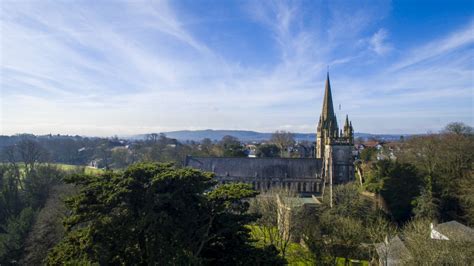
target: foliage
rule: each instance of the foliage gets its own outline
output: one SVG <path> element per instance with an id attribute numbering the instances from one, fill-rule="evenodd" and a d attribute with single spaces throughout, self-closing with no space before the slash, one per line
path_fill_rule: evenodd
<path id="1" fill-rule="evenodd" d="M 37 165 L 35 169 L 25 176 L 24 180 L 25 186 L 25 190 L 30 206 L 36 209 L 41 208 L 44 204 L 49 195 L 51 188 L 55 185 L 59 184 L 64 175 L 64 172 L 58 168 L 52 165 Z"/>
<path id="2" fill-rule="evenodd" d="M 259 218 L 255 221 L 252 232 L 253 232 L 253 238 L 259 240 L 263 246 L 274 246 L 284 259 L 286 257 L 286 253 L 292 241 L 298 238 L 297 233 L 299 230 L 299 221 L 301 218 L 301 212 L 297 204 L 298 200 L 295 192 L 291 190 L 281 189 L 272 189 L 261 194 L 251 200 L 250 212 L 257 214 Z"/>
<path id="3" fill-rule="evenodd" d="M 364 217 L 368 219 L 372 217 L 368 217 L 374 213 L 374 208 L 372 202 L 367 198 L 361 195 L 357 186 L 355 183 L 348 183 L 346 184 L 334 186 L 333 193 L 333 207 L 331 210 L 332 213 L 339 216 L 352 217 Z M 329 197 L 325 197 L 323 202 L 329 206 Z"/>
<path id="4" fill-rule="evenodd" d="M 18 214 L 25 206 L 24 193 L 21 187 L 21 180 L 20 171 L 15 167 L 4 165 L 0 165 L 0 183 L 1 187 L 0 196 L 0 225 L 3 225 L 10 216 L 14 216 Z"/>
<path id="5" fill-rule="evenodd" d="M 76 189 L 73 186 L 64 184 L 60 184 L 53 187 L 44 207 L 39 212 L 25 242 L 25 251 L 19 264 L 26 265 L 41 265 L 47 254 L 48 250 L 55 246 L 62 238 L 64 233 L 64 229 L 62 225 L 62 218 L 66 216 L 67 210 L 64 202 L 64 198 L 74 194 Z"/>
<path id="6" fill-rule="evenodd" d="M 28 234 L 36 214 L 43 206 L 50 193 L 51 187 L 56 184 L 60 183 L 65 173 L 56 167 L 46 164 L 40 164 L 39 155 L 41 150 L 34 142 L 27 140 L 16 146 L 12 146 L 6 151 L 9 158 L 9 164 L 0 164 L 0 264 L 4 263 L 9 264 L 19 260 L 23 255 L 25 245 L 24 241 Z M 20 156 L 21 162 L 17 162 L 17 156 Z M 31 155 L 25 154 L 29 152 L 35 153 Z"/>
<path id="7" fill-rule="evenodd" d="M 462 209 L 464 214 L 463 219 L 464 221 L 472 226 L 474 225 L 474 172 L 472 169 L 470 173 L 466 177 L 459 181 L 459 189 L 456 195 L 459 199 L 460 206 Z"/>
<path id="8" fill-rule="evenodd" d="M 373 248 L 370 248 L 363 243 L 370 243 L 376 236 L 374 232 L 368 229 L 386 220 L 382 214 L 374 208 L 373 203 L 364 196 L 360 194 L 356 185 L 352 183 L 344 185 L 335 186 L 333 190 L 333 208 L 330 207 L 330 198 L 325 196 L 322 203 L 309 210 L 304 216 L 305 218 L 302 227 L 303 235 L 305 236 L 304 241 L 311 252 L 316 263 L 325 265 L 330 264 L 334 264 L 340 258 L 344 258 L 345 262 L 349 259 L 365 259 L 374 254 Z M 326 196 L 329 191 L 325 191 Z M 383 229 L 380 225 L 379 229 Z"/>
<path id="9" fill-rule="evenodd" d="M 0 148 L 4 151 L 0 157 L 4 162 L 10 160 L 5 152 L 8 148 L 13 147 L 26 140 L 34 142 L 37 146 L 41 147 L 41 153 L 42 155 L 40 161 L 44 161 L 46 160 L 61 163 L 84 165 L 90 161 L 93 155 L 94 147 L 100 144 L 101 138 L 91 138 L 75 136 L 48 135 L 42 136 L 38 136 L 24 134 L 11 136 L 0 136 Z M 17 156 L 17 160 L 21 162 L 20 156 Z"/>
<path id="10" fill-rule="evenodd" d="M 402 235 L 404 236 L 405 244 L 408 249 L 410 254 L 404 254 L 403 261 L 404 265 L 472 265 L 472 254 L 474 254 L 474 247 L 471 242 L 466 242 L 455 239 L 446 240 L 434 240 L 430 238 L 430 226 L 431 220 L 417 219 L 411 221 L 402 229 Z"/>
<path id="11" fill-rule="evenodd" d="M 416 219 L 425 219 L 434 221 L 437 220 L 438 213 L 437 210 L 438 207 L 435 201 L 437 200 L 433 197 L 432 191 L 425 189 L 427 188 L 422 188 L 421 190 L 421 194 L 415 199 L 413 203 L 414 207 L 413 212 Z"/>
<path id="12" fill-rule="evenodd" d="M 222 156 L 227 157 L 245 157 L 246 155 L 244 148 L 238 139 L 234 137 L 230 136 L 224 136 L 220 142 L 218 143 L 218 147 L 220 148 Z"/>
<path id="13" fill-rule="evenodd" d="M 376 158 L 378 150 L 374 147 L 367 147 L 363 149 L 359 156 L 360 156 L 360 159 L 365 162 L 374 161 Z"/>
<path id="14" fill-rule="evenodd" d="M 474 205 L 470 204 L 473 192 L 474 192 L 472 184 L 474 159 L 474 136 L 466 125 L 457 123 L 448 125 L 446 130 L 441 134 L 434 134 L 410 138 L 403 144 L 401 152 L 397 156 L 401 162 L 414 164 L 423 177 L 423 182 L 426 193 L 432 193 L 427 196 L 432 198 L 431 204 L 435 205 L 436 216 L 442 221 L 457 220 L 472 225 L 474 224 Z"/>
<path id="15" fill-rule="evenodd" d="M 473 177 L 474 139 L 471 128 L 461 123 L 452 123 L 440 134 L 431 134 L 412 137 L 403 142 L 400 149 L 396 154 L 397 162 L 391 162 L 387 160 L 382 160 L 375 162 L 362 163 L 360 167 L 364 175 L 363 187 L 368 191 L 381 194 L 387 203 L 391 213 L 397 222 L 402 223 L 410 219 L 413 214 L 418 218 L 426 218 L 443 221 L 456 220 L 466 223 L 470 225 L 474 224 L 474 192 L 472 184 Z"/>
<path id="16" fill-rule="evenodd" d="M 451 123 L 450 123 L 445 127 L 444 132 L 450 134 L 452 133 L 458 135 L 469 135 L 474 133 L 473 128 L 461 122 L 453 122 Z"/>
<path id="17" fill-rule="evenodd" d="M 22 255 L 24 246 L 23 245 L 23 241 L 27 234 L 32 224 L 34 218 L 35 212 L 31 207 L 27 207 L 22 210 L 18 215 L 9 217 L 4 224 L 0 225 L 0 246 L 0 264 L 13 264 Z"/>
<path id="18" fill-rule="evenodd" d="M 200 147 L 201 152 L 202 150 L 203 155 L 205 155 L 209 156 L 213 155 L 214 151 L 213 150 L 213 142 L 208 138 L 204 138 L 201 142 Z"/>
<path id="19" fill-rule="evenodd" d="M 150 134 L 146 136 L 145 140 L 139 140 L 132 142 L 128 146 L 113 148 L 121 155 L 119 156 L 115 155 L 115 160 L 112 153 L 113 161 L 113 168 L 122 168 L 133 163 L 141 161 L 169 162 L 173 162 L 177 165 L 182 165 L 186 156 L 194 153 L 197 149 L 196 145 L 185 145 L 179 142 L 175 139 L 169 138 L 164 134 Z"/>
<path id="20" fill-rule="evenodd" d="M 277 145 L 273 144 L 262 144 L 257 147 L 257 151 L 256 156 L 259 157 L 279 157 L 280 155 L 280 150 Z"/>
<path id="21" fill-rule="evenodd" d="M 47 259 L 48 264 L 59 264 L 76 261 L 104 264 L 190 264 L 198 263 L 217 264 L 243 264 L 256 261 L 274 263 L 280 261 L 271 250 L 256 249 L 251 243 L 248 230 L 244 225 L 254 220 L 253 216 L 245 214 L 249 204 L 243 199 L 255 196 L 255 192 L 248 185 L 238 184 L 225 185 L 215 188 L 210 174 L 191 169 L 178 169 L 169 164 L 141 163 L 130 167 L 123 172 L 108 172 L 99 176 L 77 175 L 67 180 L 80 186 L 82 191 L 76 196 L 71 198 L 66 202 L 73 214 L 65 219 L 66 235 L 62 242 L 52 250 Z"/>
<path id="22" fill-rule="evenodd" d="M 384 199 L 394 220 L 400 224 L 410 219 L 412 215 L 413 206 L 416 202 L 417 197 L 421 195 L 421 189 L 424 183 L 422 176 L 416 168 L 411 164 L 398 162 L 390 160 L 380 160 L 374 163 L 366 165 L 364 170 L 365 176 L 364 188 L 371 192 L 379 193 Z"/>
<path id="23" fill-rule="evenodd" d="M 389 248 L 389 243 L 384 240 L 392 239 L 398 232 L 398 229 L 396 225 L 392 223 L 382 216 L 380 215 L 373 219 L 366 225 L 366 233 L 368 238 L 372 244 L 372 248 L 369 251 L 371 256 L 369 257 L 373 258 L 377 257 L 377 253 L 374 245 L 380 244 L 384 245 L 384 249 L 380 250 L 386 254 L 379 254 L 386 258 L 388 256 Z"/>
<path id="24" fill-rule="evenodd" d="M 326 215 L 328 214 L 322 216 L 322 227 L 323 241 L 325 241 L 325 248 L 328 250 L 331 257 L 342 257 L 347 259 L 352 258 L 360 258 L 364 251 L 360 244 L 364 241 L 365 235 L 360 233 L 364 230 L 362 225 L 362 221 L 356 218 L 344 216 L 332 215 Z"/>
<path id="25" fill-rule="evenodd" d="M 325 242 L 330 236 L 326 235 L 321 239 L 321 229 L 329 230 L 332 225 L 329 220 L 321 228 L 321 216 L 326 214 L 332 217 L 341 217 L 342 213 L 350 214 L 361 213 L 365 210 L 370 212 L 367 206 L 362 207 L 361 205 L 370 203 L 360 197 L 355 186 L 348 185 L 344 188 L 336 189 L 335 195 L 338 200 L 336 206 L 340 209 L 331 211 L 328 206 L 328 202 L 324 202 L 323 205 L 311 206 L 306 206 L 302 205 L 294 191 L 286 190 L 274 189 L 261 194 L 251 201 L 251 206 L 250 211 L 259 215 L 259 219 L 250 227 L 252 230 L 252 237 L 257 240 L 258 246 L 274 246 L 279 251 L 280 255 L 286 259 L 290 265 L 313 265 L 317 262 L 319 263 L 331 261 L 330 256 L 337 250 L 336 246 L 329 247 L 329 242 Z M 344 197 L 345 190 L 350 190 L 354 188 L 355 192 L 352 196 Z M 361 209 L 347 211 L 352 206 Z M 366 215 L 368 220 L 371 216 L 368 212 L 361 215 Z M 358 204 L 357 201 L 364 202 L 363 204 Z M 313 233 L 316 233 L 316 239 Z M 331 235 L 336 238 L 335 234 Z"/>
<path id="26" fill-rule="evenodd" d="M 288 265 L 314 265 L 314 260 L 313 256 L 309 250 L 305 247 L 299 243 L 289 242 L 285 252 L 286 253 L 284 257 L 287 261 Z M 278 253 L 278 248 L 275 247 L 275 245 L 269 244 L 273 241 L 279 242 L 282 240 L 275 239 L 271 240 L 270 238 L 276 236 L 278 237 L 278 228 L 276 227 L 271 228 L 273 234 L 268 234 L 266 229 L 256 223 L 256 224 L 249 226 L 251 233 L 252 238 L 256 241 L 255 245 L 259 247 L 270 249 L 275 249 Z"/>
<path id="27" fill-rule="evenodd" d="M 388 206 L 393 219 L 400 224 L 405 222 L 412 217 L 413 201 L 421 194 L 420 189 L 422 185 L 422 179 L 414 166 L 410 164 L 401 163 L 389 161 L 385 161 L 388 162 L 383 186 L 380 192 Z"/>

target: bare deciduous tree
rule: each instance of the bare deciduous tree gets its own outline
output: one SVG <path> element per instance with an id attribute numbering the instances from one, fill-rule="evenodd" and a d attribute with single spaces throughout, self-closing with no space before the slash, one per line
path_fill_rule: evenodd
<path id="1" fill-rule="evenodd" d="M 280 151 L 280 155 L 281 157 L 285 157 L 284 151 L 285 153 L 286 151 L 286 157 L 290 157 L 290 152 L 289 148 L 293 146 L 295 144 L 294 135 L 293 133 L 285 131 L 276 131 L 276 132 L 272 134 L 271 141 L 273 143 L 279 147 Z"/>
<path id="2" fill-rule="evenodd" d="M 430 234 L 431 231 L 430 226 L 431 220 L 413 220 L 404 227 L 402 234 L 403 234 L 404 242 L 410 253 L 401 258 L 405 265 L 472 265 L 472 254 L 474 254 L 474 246 L 470 243 L 454 239 L 446 240 L 439 240 L 431 239 Z"/>
<path id="3" fill-rule="evenodd" d="M 388 254 L 390 249 L 388 240 L 393 238 L 397 233 L 397 227 L 385 219 L 381 217 L 376 217 L 370 224 L 366 229 L 367 235 L 373 245 L 373 249 L 370 249 L 370 254 L 373 259 L 376 257 L 375 245 L 382 245 L 382 248 L 378 250 L 384 254 L 380 254 L 383 258 L 388 259 Z"/>
<path id="4" fill-rule="evenodd" d="M 254 229 L 254 238 L 259 239 L 263 242 L 264 245 L 271 245 L 275 246 L 283 257 L 285 257 L 289 246 L 295 235 L 298 225 L 298 221 L 297 196 L 295 192 L 291 190 L 279 189 L 273 189 L 261 194 L 252 200 L 251 211 L 260 215 L 260 217 L 257 221 L 256 226 Z"/>
<path id="5" fill-rule="evenodd" d="M 461 122 L 452 122 L 447 125 L 444 130 L 445 133 L 452 133 L 460 135 L 466 135 L 473 134 L 473 128 Z"/>
<path id="6" fill-rule="evenodd" d="M 16 145 L 20 158 L 23 163 L 25 167 L 25 171 L 28 175 L 34 168 L 36 163 L 41 162 L 44 158 L 46 154 L 45 150 L 40 146 L 40 144 L 35 141 L 28 139 L 23 139 Z"/>

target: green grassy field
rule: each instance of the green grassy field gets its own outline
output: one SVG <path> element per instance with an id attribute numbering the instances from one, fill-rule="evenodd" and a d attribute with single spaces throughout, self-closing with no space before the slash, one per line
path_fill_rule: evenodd
<path id="1" fill-rule="evenodd" d="M 288 262 L 288 265 L 299 266 L 310 265 L 314 265 L 314 261 L 310 252 L 306 248 L 299 244 L 291 242 L 288 246 L 285 258 Z M 260 227 L 255 225 L 248 226 L 251 230 L 252 239 L 256 240 L 256 246 L 263 246 L 265 242 L 265 236 L 262 231 Z M 271 235 L 277 236 L 279 233 L 275 232 Z M 278 230 L 275 226 L 274 231 Z"/>
<path id="2" fill-rule="evenodd" d="M 79 170 L 83 168 L 85 174 L 99 174 L 104 172 L 104 170 L 95 168 L 94 167 L 86 166 L 73 165 L 65 164 L 53 164 L 61 169 L 66 171 L 70 171 Z"/>
<path id="3" fill-rule="evenodd" d="M 74 165 L 58 163 L 51 163 L 48 165 L 52 165 L 57 167 L 62 170 L 67 171 L 79 171 L 83 169 L 85 174 L 89 174 L 94 175 L 99 174 L 104 172 L 104 170 L 88 166 Z M 18 163 L 20 171 L 23 171 L 24 166 L 22 163 Z"/>
<path id="4" fill-rule="evenodd" d="M 287 259 L 288 265 L 297 266 L 316 265 L 313 256 L 309 250 L 300 244 L 292 242 L 288 245 L 285 258 Z M 256 242 L 256 246 L 263 246 L 265 242 L 265 236 L 262 232 L 261 228 L 256 225 L 249 225 L 248 227 L 250 228 L 252 237 Z M 350 260 L 349 265 L 359 265 L 368 266 L 370 262 L 363 260 L 360 261 L 356 260 Z M 337 258 L 337 265 L 345 265 L 345 258 Z M 274 230 L 278 230 L 275 226 Z M 272 235 L 277 235 L 276 233 Z"/>

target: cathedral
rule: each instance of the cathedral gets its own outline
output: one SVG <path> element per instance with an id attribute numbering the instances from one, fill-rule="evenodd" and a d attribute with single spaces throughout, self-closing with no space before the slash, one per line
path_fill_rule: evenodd
<path id="1" fill-rule="evenodd" d="M 267 190 L 274 187 L 291 189 L 302 195 L 320 195 L 326 185 L 332 188 L 332 184 L 341 184 L 354 179 L 353 150 L 354 131 L 347 115 L 342 130 L 338 126 L 337 119 L 334 111 L 330 81 L 328 73 L 326 80 L 322 110 L 317 127 L 316 136 L 316 146 L 314 158 L 244 158 L 222 157 L 196 157 L 188 156 L 185 162 L 186 166 L 214 173 L 219 183 L 240 182 L 252 184 L 256 190 Z"/>

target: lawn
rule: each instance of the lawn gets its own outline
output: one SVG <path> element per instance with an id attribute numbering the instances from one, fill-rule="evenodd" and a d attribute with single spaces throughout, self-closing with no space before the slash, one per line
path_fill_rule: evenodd
<path id="1" fill-rule="evenodd" d="M 48 165 L 52 165 L 57 167 L 62 170 L 67 171 L 72 171 L 84 169 L 84 172 L 85 174 L 96 175 L 104 172 L 104 170 L 95 168 L 94 167 L 78 165 L 74 165 L 58 163 L 51 163 Z M 22 171 L 24 170 L 24 166 L 22 163 L 18 163 L 20 171 Z"/>
<path id="2" fill-rule="evenodd" d="M 288 265 L 297 266 L 316 265 L 314 258 L 310 251 L 305 247 L 302 244 L 291 242 L 287 248 L 286 257 L 285 257 L 288 263 Z M 248 227 L 251 231 L 252 238 L 256 241 L 256 245 L 261 247 L 262 246 L 269 242 L 268 239 L 265 242 L 265 236 L 262 232 L 261 226 L 256 225 L 249 225 Z M 363 260 L 350 260 L 349 265 L 359 265 L 368 266 L 370 262 Z M 337 258 L 337 265 L 345 265 L 345 258 Z M 274 230 L 278 230 L 275 226 Z M 274 235 L 279 235 L 275 233 Z"/>
<path id="3" fill-rule="evenodd" d="M 72 171 L 77 170 L 83 168 L 85 174 L 89 174 L 93 175 L 103 173 L 104 171 L 104 170 L 88 166 L 73 165 L 67 164 L 63 164 L 59 163 L 57 164 L 52 164 L 63 170 L 68 171 Z"/>
<path id="4" fill-rule="evenodd" d="M 314 265 L 314 261 L 311 253 L 304 247 L 298 243 L 289 243 L 286 254 L 286 259 L 289 265 L 299 266 L 310 265 Z M 248 227 L 250 228 L 252 237 L 256 242 L 256 245 L 261 247 L 262 246 L 269 242 L 268 238 L 265 242 L 265 236 L 262 232 L 262 230 L 259 226 L 255 225 L 249 225 Z M 278 233 L 276 232 L 277 228 L 272 228 L 276 231 L 272 234 L 275 236 L 278 236 Z"/>

